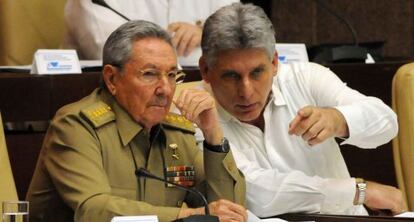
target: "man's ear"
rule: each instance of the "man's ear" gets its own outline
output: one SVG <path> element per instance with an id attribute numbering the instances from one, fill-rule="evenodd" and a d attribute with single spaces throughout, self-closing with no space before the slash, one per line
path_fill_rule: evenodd
<path id="1" fill-rule="evenodd" d="M 274 69 L 273 71 L 273 75 L 274 77 L 277 73 L 278 63 L 279 62 L 278 58 L 278 54 L 276 50 L 275 51 L 272 62 L 273 68 Z"/>
<path id="2" fill-rule="evenodd" d="M 105 65 L 103 69 L 103 79 L 108 90 L 112 95 L 115 95 L 116 93 L 116 89 L 115 85 L 118 73 L 118 72 L 117 68 L 111 65 Z"/>
<path id="3" fill-rule="evenodd" d="M 209 83 L 208 74 L 208 67 L 206 63 L 205 58 L 204 56 L 201 56 L 199 60 L 199 64 L 200 72 L 202 78 L 205 82 Z"/>

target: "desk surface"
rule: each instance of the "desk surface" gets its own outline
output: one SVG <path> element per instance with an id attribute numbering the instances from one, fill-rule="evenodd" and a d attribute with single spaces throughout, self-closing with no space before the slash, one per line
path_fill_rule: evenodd
<path id="1" fill-rule="evenodd" d="M 406 221 L 414 221 L 414 218 L 403 218 L 388 216 L 353 216 L 337 215 L 315 214 L 284 214 L 277 217 L 289 221 L 304 221 L 327 222 L 385 222 Z"/>

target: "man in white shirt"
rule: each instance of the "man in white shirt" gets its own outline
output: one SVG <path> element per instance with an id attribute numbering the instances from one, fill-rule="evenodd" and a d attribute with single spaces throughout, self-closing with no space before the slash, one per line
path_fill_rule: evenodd
<path id="1" fill-rule="evenodd" d="M 343 144 L 351 144 L 363 148 L 374 148 L 391 140 L 397 133 L 398 127 L 395 113 L 379 99 L 366 96 L 348 87 L 329 69 L 313 63 L 278 64 L 273 25 L 261 9 L 253 5 L 233 4 L 217 11 L 206 20 L 201 43 L 203 54 L 200 60 L 200 69 L 203 78 L 219 103 L 218 109 L 225 135 L 231 143 L 238 167 L 245 174 L 247 185 L 247 207 L 256 214 L 263 217 L 292 212 L 316 212 L 338 214 L 368 214 L 362 204 L 372 209 L 389 209 L 395 214 L 407 210 L 400 190 L 393 187 L 350 177 L 335 137 L 343 138 Z"/>
<path id="2" fill-rule="evenodd" d="M 186 66 L 197 65 L 201 54 L 200 43 L 203 22 L 208 16 L 221 7 L 239 0 L 130 0 L 104 0 L 108 5 L 131 20 L 145 20 L 153 22 L 168 30 L 173 36 L 173 43 L 177 50 L 179 57 L 179 64 Z M 65 19 L 67 30 L 64 43 L 64 47 L 77 49 L 79 56 L 83 59 L 101 59 L 103 45 L 110 33 L 127 21 L 123 18 L 112 11 L 99 5 L 92 3 L 92 0 L 68 0 L 65 7 Z"/>

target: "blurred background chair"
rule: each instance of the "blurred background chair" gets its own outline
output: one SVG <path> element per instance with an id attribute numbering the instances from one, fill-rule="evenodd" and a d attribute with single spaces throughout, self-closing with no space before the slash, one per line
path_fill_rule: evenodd
<path id="1" fill-rule="evenodd" d="M 18 200 L 17 192 L 10 163 L 4 134 L 3 126 L 2 122 L 1 113 L 0 114 L 0 131 L 1 129 L 0 136 L 0 203 L 1 203 L 6 200 Z M 2 213 L 2 207 L 0 207 L 0 216 Z M 0 217 L 0 221 L 2 221 L 1 215 Z"/>
<path id="2" fill-rule="evenodd" d="M 408 206 L 410 211 L 414 211 L 414 62 L 412 63 L 406 64 L 398 69 L 393 79 L 392 88 L 392 107 L 398 116 L 399 130 L 398 136 L 393 141 L 393 153 L 397 179 L 399 187 L 403 192 L 407 200 Z"/>
<path id="3" fill-rule="evenodd" d="M 24 65 L 31 64 L 34 52 L 38 49 L 55 49 L 60 47 L 64 32 L 64 6 L 67 0 L 0 0 L 0 65 Z"/>

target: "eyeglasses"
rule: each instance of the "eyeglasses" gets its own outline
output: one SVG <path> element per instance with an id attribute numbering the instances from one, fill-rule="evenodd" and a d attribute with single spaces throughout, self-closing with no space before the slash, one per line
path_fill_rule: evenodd
<path id="1" fill-rule="evenodd" d="M 146 84 L 150 85 L 155 84 L 164 76 L 167 78 L 170 85 L 176 85 L 181 83 L 185 81 L 184 80 L 186 75 L 182 70 L 175 70 L 168 72 L 161 72 L 160 70 L 149 68 L 151 69 L 146 69 L 137 71 L 137 78 Z M 122 68 L 122 66 L 115 64 L 110 64 L 118 68 Z"/>
<path id="2" fill-rule="evenodd" d="M 160 70 L 154 69 L 147 69 L 143 70 L 139 70 L 138 73 L 137 77 L 143 82 L 150 85 L 155 84 L 165 76 L 168 80 L 169 84 L 174 85 L 179 84 L 183 82 L 186 75 L 182 70 L 175 70 L 168 72 L 161 72 Z"/>

